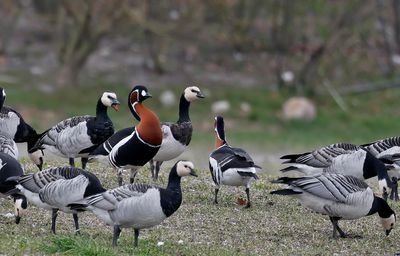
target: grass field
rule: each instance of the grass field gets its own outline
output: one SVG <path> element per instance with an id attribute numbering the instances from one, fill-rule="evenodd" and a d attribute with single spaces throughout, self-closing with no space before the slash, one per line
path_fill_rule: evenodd
<path id="1" fill-rule="evenodd" d="M 80 222 L 82 235 L 78 237 L 74 236 L 72 215 L 60 213 L 57 224 L 57 235 L 52 235 L 50 231 L 51 213 L 30 205 L 27 214 L 18 225 L 14 224 L 14 218 L 4 216 L 14 210 L 11 200 L 1 199 L 0 204 L 0 254 L 11 255 L 40 255 L 47 254 L 70 255 L 250 255 L 392 255 L 400 250 L 398 246 L 399 230 L 394 229 L 389 237 L 386 237 L 380 225 L 378 216 L 376 215 L 353 221 L 341 221 L 340 224 L 344 231 L 364 237 L 362 238 L 331 239 L 331 223 L 326 217 L 313 213 L 299 205 L 298 201 L 288 197 L 273 196 L 268 193 L 279 186 L 268 182 L 273 178 L 264 172 L 260 173 L 260 180 L 252 184 L 251 193 L 253 205 L 249 210 L 238 204 L 238 198 L 245 198 L 244 188 L 222 187 L 218 205 L 213 204 L 213 187 L 208 170 L 197 170 L 199 177 L 188 177 L 183 180 L 183 203 L 178 211 L 159 226 L 141 231 L 138 250 L 133 248 L 133 230 L 123 229 L 118 248 L 113 250 L 111 246 L 112 228 L 102 223 L 90 212 L 81 214 Z M 99 176 L 106 188 L 116 187 L 116 176 L 113 170 L 97 164 L 90 164 L 89 169 Z M 138 175 L 138 182 L 152 183 L 148 168 L 143 168 Z M 164 187 L 167 182 L 168 170 L 164 168 L 157 184 Z M 29 171 L 35 171 L 35 166 L 24 160 L 25 168 Z M 395 211 L 400 212 L 400 203 L 389 202 Z M 49 165 L 62 165 L 66 162 L 50 161 Z M 157 242 L 164 242 L 163 246 L 157 246 Z M 369 182 L 375 186 L 375 178 Z M 169 162 L 166 166 L 174 164 Z"/>

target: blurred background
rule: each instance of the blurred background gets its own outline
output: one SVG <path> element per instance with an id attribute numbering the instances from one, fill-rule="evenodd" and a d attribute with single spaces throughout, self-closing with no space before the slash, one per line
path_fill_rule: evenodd
<path id="1" fill-rule="evenodd" d="M 157 113 L 162 121 L 177 121 L 179 97 L 186 86 L 197 85 L 208 98 L 192 103 L 190 111 L 195 130 L 190 149 L 184 156 L 203 168 L 207 167 L 208 155 L 213 147 L 213 118 L 217 113 L 225 116 L 227 140 L 231 145 L 247 149 L 264 169 L 272 172 L 279 168 L 279 155 L 300 152 L 336 142 L 364 143 L 387 137 L 400 135 L 400 0 L 366 0 L 340 1 L 306 0 L 302 1 L 280 0 L 207 0 L 133 1 L 85 0 L 81 1 L 45 0 L 1 0 L 0 5 L 0 85 L 7 90 L 6 104 L 18 110 L 37 131 L 41 132 L 67 117 L 85 114 L 94 115 L 97 99 L 104 90 L 116 91 L 123 105 L 118 113 L 108 111 L 117 129 L 136 124 L 125 104 L 127 96 L 133 85 L 140 84 L 146 85 L 155 97 L 146 103 Z"/>

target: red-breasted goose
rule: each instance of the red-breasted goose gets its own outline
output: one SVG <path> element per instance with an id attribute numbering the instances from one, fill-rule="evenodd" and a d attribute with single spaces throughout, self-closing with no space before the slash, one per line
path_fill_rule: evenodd
<path id="1" fill-rule="evenodd" d="M 0 134 L 6 137 L 11 139 L 17 143 L 27 143 L 27 149 L 29 156 L 32 160 L 38 167 L 40 169 L 42 168 L 43 160 L 43 152 L 40 150 L 34 150 L 33 148 L 35 144 L 40 137 L 41 136 L 37 134 L 36 130 L 26 123 L 20 113 L 8 106 L 4 106 L 6 95 L 5 89 L 0 87 Z"/>
<path id="2" fill-rule="evenodd" d="M 56 233 L 56 220 L 58 210 L 68 213 L 72 213 L 74 221 L 76 234 L 80 234 L 78 218 L 78 211 L 71 209 L 68 205 L 73 202 L 80 200 L 86 197 L 106 191 L 102 186 L 100 181 L 94 174 L 79 168 L 67 166 L 68 167 L 54 167 L 35 173 L 9 178 L 8 181 L 13 181 L 18 183 L 12 193 L 23 195 L 32 203 L 38 207 L 52 211 L 52 222 L 51 229 L 54 234 Z"/>
<path id="3" fill-rule="evenodd" d="M 13 198 L 15 207 L 15 221 L 17 225 L 20 221 L 21 217 L 25 214 L 25 211 L 27 207 L 27 200 L 25 196 L 13 192 L 17 183 L 13 181 L 7 180 L 12 177 L 24 175 L 24 171 L 22 167 L 18 161 L 14 158 L 6 153 L 0 152 L 0 193 L 4 195 L 9 195 Z"/>
<path id="4" fill-rule="evenodd" d="M 149 228 L 159 224 L 168 217 L 178 210 L 182 202 L 181 177 L 192 175 L 197 176 L 194 170 L 193 162 L 180 160 L 172 168 L 170 172 L 167 188 L 163 188 L 142 184 L 131 184 L 108 190 L 103 193 L 86 198 L 71 205 L 77 209 L 86 209 L 90 210 L 98 216 L 105 223 L 114 227 L 112 246 L 116 246 L 122 228 L 134 228 L 134 246 L 138 247 L 138 241 L 139 231 L 145 228 Z"/>
<path id="5" fill-rule="evenodd" d="M 129 108 L 133 116 L 139 121 L 138 125 L 131 130 L 126 128 L 124 131 L 128 131 L 129 135 L 121 139 L 121 135 L 127 135 L 120 132 L 112 136 L 95 150 L 90 153 L 90 161 L 103 159 L 111 166 L 118 169 L 118 181 L 119 185 L 122 185 L 122 173 L 121 171 L 123 168 L 130 169 L 130 183 L 133 183 L 137 170 L 155 156 L 159 149 L 162 141 L 162 133 L 159 119 L 156 114 L 144 105 L 143 101 L 151 97 L 151 96 L 146 87 L 139 85 L 133 88 L 129 94 L 128 101 Z M 105 147 L 102 145 L 111 145 L 111 143 L 117 141 L 119 142 L 110 148 L 106 159 L 102 153 L 99 153 L 105 151 Z"/>
<path id="6" fill-rule="evenodd" d="M 204 98 L 204 96 L 201 92 L 199 88 L 195 86 L 190 86 L 185 89 L 181 96 L 179 106 L 179 120 L 175 123 L 162 123 L 161 127 L 163 134 L 163 138 L 162 143 L 160 149 L 154 157 L 150 162 L 150 166 L 152 174 L 152 179 L 157 180 L 161 165 L 164 161 L 168 161 L 173 159 L 177 157 L 183 153 L 191 141 L 193 128 L 192 123 L 189 116 L 189 111 L 190 103 L 200 98 Z"/>
<path id="7" fill-rule="evenodd" d="M 363 180 L 378 176 L 378 181 L 379 189 L 383 194 L 386 199 L 387 197 L 387 191 L 391 184 L 385 165 L 372 154 L 363 148 L 352 144 L 344 143 L 336 143 L 307 153 L 281 156 L 281 159 L 287 160 L 282 164 L 289 164 L 290 166 L 281 170 L 283 172 L 295 170 L 308 175 L 318 174 L 323 172 L 338 173 L 345 175 L 351 175 Z"/>
<path id="8" fill-rule="evenodd" d="M 214 203 L 218 203 L 217 197 L 221 185 L 236 186 L 245 186 L 245 189 L 247 197 L 247 208 L 251 206 L 249 187 L 250 189 L 250 182 L 254 179 L 258 179 L 256 172 L 256 168 L 262 168 L 254 164 L 254 162 L 247 152 L 240 148 L 236 148 L 229 146 L 225 138 L 224 125 L 224 121 L 221 116 L 217 116 L 215 119 L 214 127 L 216 135 L 215 140 L 215 150 L 210 154 L 209 161 L 209 167 L 215 186 L 215 196 Z"/>
<path id="9" fill-rule="evenodd" d="M 346 176 L 339 174 L 331 173 L 329 174 L 321 174 L 314 176 L 296 178 L 282 177 L 272 183 L 283 183 L 289 185 L 289 188 L 274 191 L 270 193 L 272 194 L 293 196 L 299 199 L 303 206 L 321 214 L 328 215 L 333 226 L 333 237 L 337 238 L 337 231 L 342 238 L 348 236 L 342 231 L 338 225 L 338 220 L 342 219 L 346 219 L 350 220 L 359 218 L 377 213 L 381 219 L 381 223 L 387 236 L 395 225 L 396 220 L 396 216 L 394 212 L 389 206 L 386 201 L 379 197 L 375 196 L 373 192 L 365 182 L 352 176 Z"/>
<path id="10" fill-rule="evenodd" d="M 113 124 L 107 113 L 107 108 L 110 107 L 118 111 L 120 104 L 115 93 L 111 92 L 104 92 L 97 102 L 96 112 L 96 116 L 88 116 L 90 115 L 72 117 L 62 121 L 45 132 L 42 135 L 32 150 L 39 149 L 44 149 L 49 151 L 54 154 L 69 159 L 70 166 L 74 166 L 74 158 L 81 157 L 82 159 L 82 168 L 85 169 L 88 156 L 91 151 L 110 137 L 114 132 Z"/>

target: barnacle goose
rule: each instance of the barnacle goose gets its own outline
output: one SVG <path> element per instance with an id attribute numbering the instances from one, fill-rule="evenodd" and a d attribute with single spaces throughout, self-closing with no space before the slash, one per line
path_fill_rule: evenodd
<path id="1" fill-rule="evenodd" d="M 215 140 L 215 150 L 210 154 L 209 161 L 209 167 L 212 178 L 215 184 L 215 196 L 214 203 L 218 203 L 217 197 L 221 185 L 238 186 L 246 186 L 247 203 L 246 208 L 251 207 L 249 187 L 250 189 L 250 181 L 253 179 L 258 179 L 256 172 L 256 168 L 262 168 L 256 165 L 255 166 L 253 159 L 249 156 L 247 152 L 240 148 L 234 148 L 228 145 L 225 138 L 224 125 L 223 117 L 219 116 L 215 117 L 214 127 L 216 135 Z"/>
<path id="2" fill-rule="evenodd" d="M 0 87 L 0 134 L 7 138 L 11 139 L 17 143 L 27 143 L 27 150 L 31 159 L 38 167 L 40 169 L 42 168 L 43 160 L 43 152 L 40 150 L 34 150 L 33 148 L 35 144 L 40 137 L 41 136 L 37 134 L 36 130 L 26 123 L 20 113 L 10 107 L 4 105 L 6 97 L 6 93 L 4 89 Z"/>
<path id="3" fill-rule="evenodd" d="M 79 168 L 67 166 L 68 167 L 54 167 L 35 173 L 23 175 L 19 177 L 12 177 L 7 180 L 9 181 L 13 181 L 18 183 L 12 193 L 24 195 L 27 199 L 38 207 L 43 208 L 48 210 L 52 210 L 52 224 L 51 229 L 54 234 L 56 233 L 56 220 L 58 210 L 68 213 L 72 213 L 76 230 L 75 233 L 79 234 L 78 210 L 77 211 L 67 206 L 72 202 L 80 200 L 86 197 L 106 191 L 102 186 L 99 180 L 94 174 Z"/>
<path id="4" fill-rule="evenodd" d="M 181 177 L 190 175 L 197 176 L 192 162 L 180 160 L 172 168 L 170 172 L 167 188 L 163 188 L 142 184 L 131 184 L 108 190 L 106 192 L 88 197 L 71 205 L 72 208 L 89 210 L 96 214 L 99 218 L 107 224 L 113 226 L 113 239 L 112 244 L 114 248 L 121 233 L 121 228 L 134 228 L 134 246 L 138 247 L 138 238 L 140 229 L 149 228 L 159 224 L 168 217 L 170 217 L 180 207 L 182 200 L 181 181 Z"/>
<path id="5" fill-rule="evenodd" d="M 18 159 L 19 153 L 18 148 L 14 140 L 6 136 L 0 134 L 0 152 L 2 152 L 7 154 L 16 159 Z"/>
<path id="6" fill-rule="evenodd" d="M 201 92 L 199 88 L 195 86 L 191 86 L 186 88 L 182 94 L 180 99 L 179 108 L 179 120 L 175 123 L 162 123 L 161 127 L 163 134 L 163 138 L 162 143 L 160 149 L 150 162 L 149 162 L 153 180 L 157 180 L 161 165 L 165 161 L 171 160 L 177 157 L 183 153 L 189 144 L 191 140 L 193 128 L 192 123 L 189 116 L 189 111 L 190 103 L 194 101 L 199 98 L 204 98 L 204 96 Z"/>
<path id="7" fill-rule="evenodd" d="M 118 182 L 121 187 L 122 184 L 122 168 L 126 168 L 130 169 L 130 183 L 133 183 L 138 168 L 146 164 L 149 160 L 153 158 L 160 148 L 162 140 L 162 133 L 159 119 L 155 113 L 145 106 L 142 102 L 151 97 L 151 96 L 146 87 L 139 85 L 133 88 L 129 94 L 128 101 L 129 108 L 132 114 L 139 122 L 136 127 L 125 129 L 120 132 L 115 134 L 94 150 L 89 155 L 90 161 L 99 161 L 107 164 L 114 168 L 118 169 Z M 123 139 L 120 138 L 124 135 Z"/>
<path id="8" fill-rule="evenodd" d="M 321 214 L 328 215 L 333 226 L 333 237 L 337 238 L 337 231 L 342 238 L 348 236 L 342 231 L 338 225 L 339 219 L 356 219 L 377 213 L 381 219 L 381 223 L 387 236 L 393 228 L 396 221 L 396 216 L 393 210 L 389 206 L 386 201 L 379 197 L 375 196 L 373 192 L 365 182 L 352 176 L 347 176 L 331 173 L 333 174 L 321 174 L 314 176 L 296 178 L 282 177 L 272 182 L 275 183 L 283 183 L 290 186 L 286 189 L 272 191 L 271 194 L 284 195 L 289 195 L 298 198 L 303 206 Z"/>
<path id="9" fill-rule="evenodd" d="M 0 193 L 4 195 L 9 195 L 14 199 L 15 220 L 16 224 L 19 224 L 21 218 L 25 213 L 27 206 L 27 201 L 26 197 L 17 193 L 12 193 L 16 186 L 16 182 L 7 180 L 11 177 L 19 176 L 24 174 L 24 170 L 18 161 L 13 157 L 6 153 L 0 152 Z"/>
<path id="10" fill-rule="evenodd" d="M 97 102 L 96 112 L 96 116 L 88 116 L 90 115 L 72 117 L 62 121 L 45 132 L 42 135 L 32 150 L 45 149 L 56 155 L 69 159 L 70 166 L 75 166 L 73 158 L 82 157 L 82 168 L 85 169 L 88 155 L 91 151 L 111 136 L 114 132 L 113 124 L 107 113 L 107 107 L 111 107 L 117 111 L 118 111 L 120 104 L 115 93 L 111 92 L 104 92 Z"/>
<path id="11" fill-rule="evenodd" d="M 287 160 L 282 163 L 291 165 L 290 166 L 281 170 L 283 172 L 295 170 L 308 175 L 318 174 L 322 172 L 329 172 L 340 173 L 346 175 L 351 175 L 363 180 L 378 176 L 378 181 L 379 189 L 383 194 L 385 198 L 387 198 L 388 184 L 391 185 L 391 183 L 385 165 L 372 154 L 363 148 L 352 144 L 344 143 L 336 143 L 313 151 L 301 154 L 285 155 L 280 158 Z"/>

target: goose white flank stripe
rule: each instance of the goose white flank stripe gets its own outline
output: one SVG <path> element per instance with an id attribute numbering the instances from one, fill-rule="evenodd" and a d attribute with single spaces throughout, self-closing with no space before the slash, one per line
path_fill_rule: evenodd
<path id="1" fill-rule="evenodd" d="M 159 224 L 165 219 L 177 211 L 180 206 L 182 201 L 181 182 L 181 177 L 190 175 L 197 176 L 192 162 L 180 160 L 174 165 L 170 172 L 167 188 L 163 188 L 142 184 L 132 184 L 119 187 L 107 191 L 103 193 L 88 197 L 73 204 L 76 209 L 87 209 L 92 211 L 105 223 L 114 227 L 113 242 L 113 246 L 116 246 L 121 232 L 121 228 L 133 228 L 135 236 L 134 247 L 138 247 L 138 238 L 140 229 L 148 228 Z"/>
<path id="2" fill-rule="evenodd" d="M 151 96 L 146 87 L 139 85 L 133 88 L 129 94 L 128 99 L 128 106 L 132 114 L 139 122 L 137 126 L 121 130 L 113 135 L 105 142 L 90 153 L 89 161 L 98 161 L 105 162 L 110 166 L 118 170 L 118 184 L 122 185 L 123 180 L 122 175 L 122 169 L 127 168 L 131 170 L 130 179 L 130 183 L 133 183 L 136 174 L 138 169 L 152 159 L 159 149 L 162 141 L 162 133 L 159 119 L 156 114 L 145 106 L 142 102 Z"/>
<path id="3" fill-rule="evenodd" d="M 24 215 L 27 208 L 27 201 L 26 197 L 18 193 L 13 192 L 17 183 L 14 181 L 7 180 L 13 177 L 24 175 L 24 171 L 20 163 L 13 157 L 3 152 L 0 152 L 0 191 L 1 195 L 6 196 L 4 195 L 9 195 L 13 198 L 14 202 L 15 213 L 14 213 L 16 225 L 20 222 L 22 216 Z"/>
<path id="4" fill-rule="evenodd" d="M 6 97 L 6 93 L 4 89 L 0 87 L 0 134 L 6 138 L 10 139 L 17 143 L 27 143 L 27 149 L 29 156 L 40 169 L 42 168 L 43 160 L 43 153 L 39 150 L 34 150 L 32 149 L 37 141 L 40 137 L 35 130 L 28 124 L 24 120 L 20 113 L 10 107 L 4 105 Z M 18 155 L 18 151 L 14 149 L 12 155 Z M 34 154 L 34 156 L 31 155 Z"/>
<path id="5" fill-rule="evenodd" d="M 209 167 L 215 186 L 215 195 L 214 202 L 218 203 L 217 199 L 219 190 L 222 185 L 235 186 L 245 186 L 246 190 L 247 200 L 246 208 L 251 206 L 250 195 L 250 182 L 254 179 L 258 179 L 256 172 L 256 168 L 261 168 L 253 163 L 254 162 L 247 152 L 242 149 L 230 147 L 226 141 L 225 137 L 224 124 L 223 118 L 220 115 L 215 118 L 214 128 L 216 133 L 215 142 L 215 150 L 210 154 L 209 161 Z"/>
<path id="6" fill-rule="evenodd" d="M 160 169 L 163 162 L 171 160 L 177 157 L 183 153 L 189 144 L 191 140 L 193 129 L 189 114 L 189 108 L 191 103 L 198 99 L 204 98 L 204 96 L 198 87 L 194 86 L 186 87 L 181 96 L 179 106 L 179 117 L 176 123 L 162 123 L 161 126 L 163 137 L 162 143 L 159 150 L 150 162 L 150 167 L 153 179 L 157 181 Z"/>
<path id="7" fill-rule="evenodd" d="M 96 116 L 88 116 L 90 115 L 72 117 L 62 121 L 45 132 L 42 135 L 33 149 L 44 149 L 49 151 L 54 154 L 65 158 L 69 158 L 70 165 L 74 167 L 74 158 L 78 157 L 82 157 L 82 168 L 85 169 L 88 155 L 91 151 L 110 137 L 114 132 L 113 124 L 107 113 L 107 108 L 111 107 L 118 111 L 119 102 L 115 93 L 109 92 L 104 92 L 97 102 L 96 112 Z"/>
<path id="8" fill-rule="evenodd" d="M 342 238 L 347 236 L 338 225 L 338 220 L 343 219 L 352 220 L 377 213 L 381 219 L 381 222 L 386 234 L 389 235 L 396 221 L 396 216 L 393 210 L 389 206 L 386 201 L 379 197 L 375 196 L 373 192 L 365 182 L 352 176 L 347 176 L 331 173 L 333 174 L 322 174 L 314 176 L 295 178 L 282 177 L 272 183 L 282 183 L 290 186 L 286 189 L 272 191 L 271 194 L 294 196 L 299 199 L 303 206 L 321 214 L 328 215 L 333 226 L 333 237 L 337 238 L 337 231 Z"/>
<path id="9" fill-rule="evenodd" d="M 323 172 L 334 173 L 338 173 L 346 175 L 351 175 L 364 180 L 377 176 L 379 188 L 386 198 L 389 185 L 387 184 L 391 184 L 385 165 L 378 159 L 369 152 L 363 148 L 352 144 L 342 143 L 336 143 L 307 153 L 281 156 L 283 157 L 280 158 L 285 160 L 282 164 L 289 164 L 290 166 L 281 170 L 283 172 L 295 170 L 303 173 L 307 175 L 312 175 L 319 174 Z"/>
<path id="10" fill-rule="evenodd" d="M 17 182 L 16 189 L 12 192 L 24 195 L 28 200 L 37 206 L 48 210 L 52 210 L 52 224 L 51 229 L 53 233 L 56 233 L 56 220 L 58 210 L 68 213 L 72 213 L 76 230 L 76 234 L 79 234 L 78 212 L 70 208 L 68 205 L 73 202 L 95 194 L 97 194 L 105 191 L 97 177 L 91 173 L 81 169 L 73 167 L 54 167 L 36 173 L 24 175 L 20 177 L 14 177 L 13 181 Z"/>

